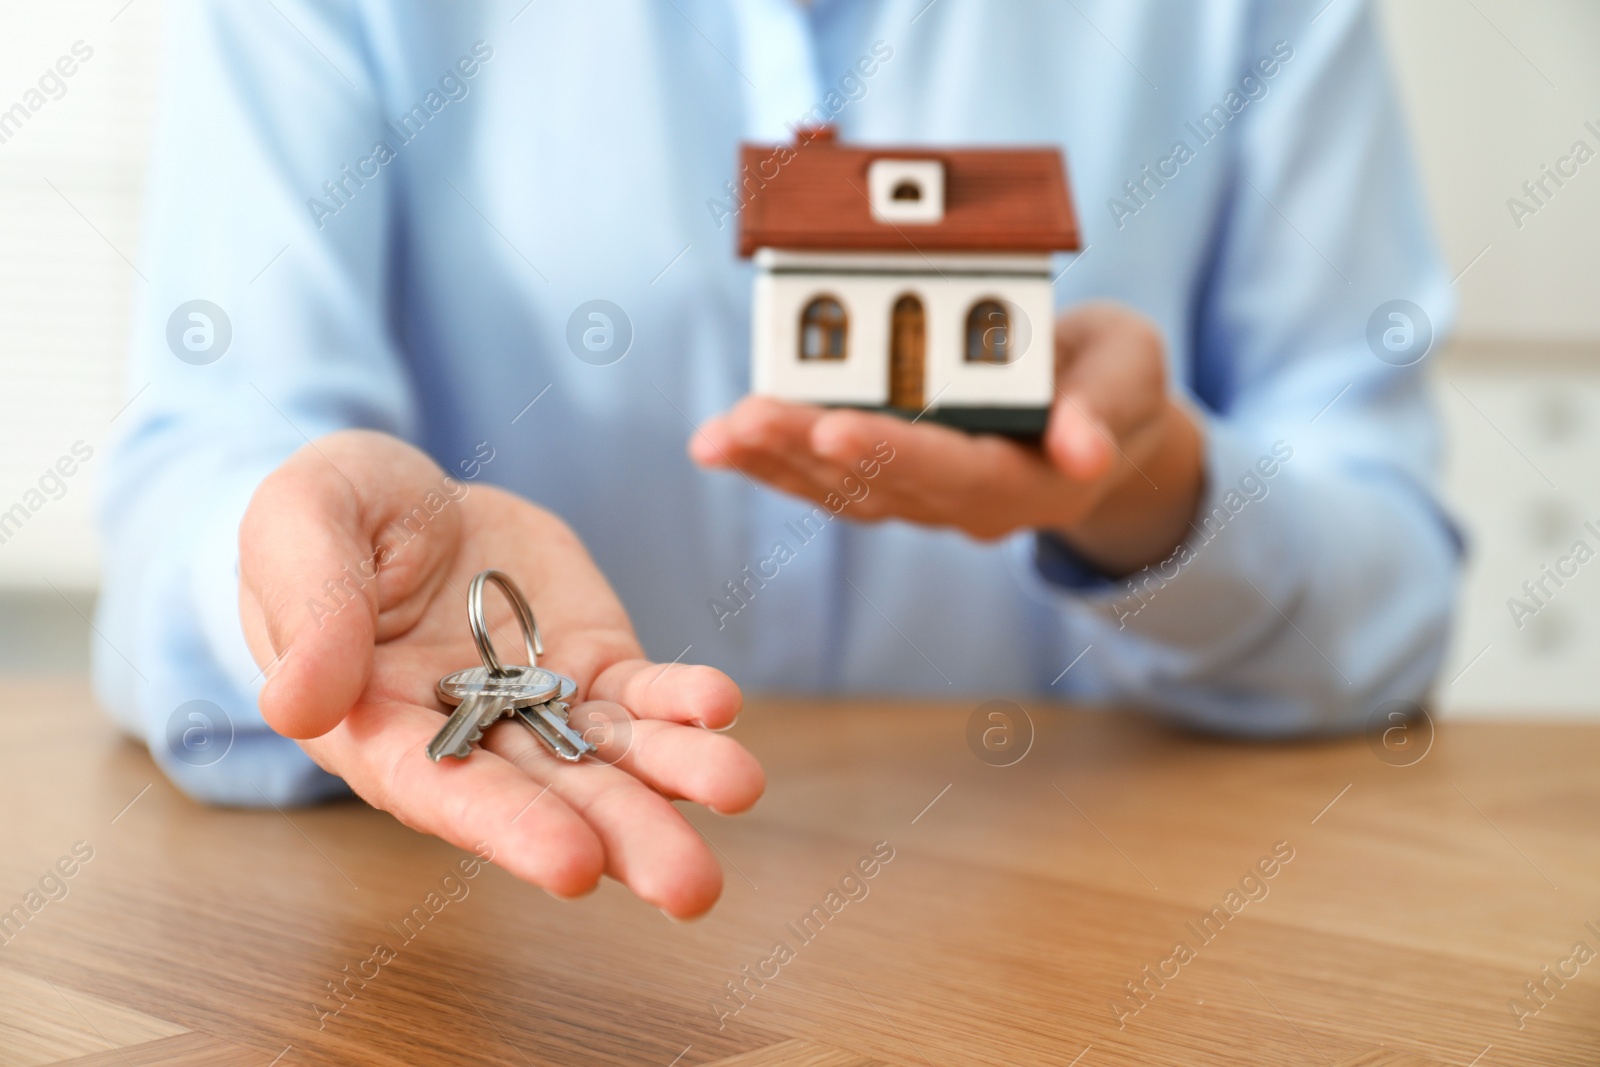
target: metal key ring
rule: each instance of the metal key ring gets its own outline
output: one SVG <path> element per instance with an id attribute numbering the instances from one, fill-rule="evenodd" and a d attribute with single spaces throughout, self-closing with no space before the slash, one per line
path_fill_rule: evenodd
<path id="1" fill-rule="evenodd" d="M 528 666 L 537 666 L 537 657 L 544 652 L 541 637 L 530 605 L 514 582 L 503 571 L 488 569 L 476 575 L 469 586 L 468 605 L 469 622 L 477 649 L 484 664 L 492 677 L 506 677 L 512 673 L 504 668 L 493 647 L 483 609 L 483 589 L 486 581 L 492 581 L 500 587 L 513 607 L 520 623 L 528 657 Z"/>

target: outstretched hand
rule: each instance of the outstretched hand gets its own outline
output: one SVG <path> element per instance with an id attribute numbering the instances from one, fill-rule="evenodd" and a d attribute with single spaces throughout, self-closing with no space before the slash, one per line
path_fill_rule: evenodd
<path id="1" fill-rule="evenodd" d="M 726 414 L 709 419 L 689 443 L 690 456 L 703 467 L 736 469 L 795 495 L 822 502 L 886 445 L 894 460 L 875 471 L 871 494 L 852 504 L 851 517 L 867 521 L 891 518 L 958 529 L 986 541 L 1025 529 L 1054 531 L 1107 572 L 1128 573 L 1166 557 L 1183 540 L 1197 506 L 1202 484 L 1203 442 L 1193 417 L 1169 395 L 1162 337 L 1153 325 L 1128 309 L 1096 303 L 1062 315 L 1056 322 L 1056 395 L 1043 439 L 1037 448 L 992 435 L 971 435 L 929 423 L 855 410 L 833 410 L 749 396 Z"/>
<path id="2" fill-rule="evenodd" d="M 304 447 L 262 483 L 241 527 L 240 603 L 244 630 L 259 665 L 273 664 L 259 701 L 264 718 L 370 803 L 463 849 L 492 848 L 495 863 L 560 897 L 582 895 L 607 873 L 675 918 L 707 911 L 721 893 L 722 872 L 703 838 L 669 801 L 685 798 L 726 814 L 750 808 L 764 790 L 764 772 L 744 747 L 716 731 L 733 722 L 743 699 L 733 680 L 713 668 L 647 662 L 622 607 L 574 534 L 557 517 L 506 491 L 454 481 L 417 449 L 379 433 L 345 430 Z M 465 593 L 474 574 L 490 566 L 507 572 L 525 592 L 536 614 L 547 650 L 540 664 L 577 681 L 573 716 L 582 718 L 582 701 L 604 701 L 603 715 L 620 723 L 595 756 L 574 765 L 559 760 L 519 723 L 499 723 L 467 759 L 429 762 L 423 750 L 445 720 L 433 687 L 442 674 L 480 662 L 467 625 Z M 485 597 L 494 641 L 508 663 L 522 659 L 520 632 L 503 598 Z"/>

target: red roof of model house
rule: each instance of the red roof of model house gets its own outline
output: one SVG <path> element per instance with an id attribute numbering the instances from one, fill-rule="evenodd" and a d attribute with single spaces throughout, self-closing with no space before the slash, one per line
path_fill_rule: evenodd
<path id="1" fill-rule="evenodd" d="M 1080 238 L 1061 153 L 1055 148 L 979 148 L 867 147 L 839 145 L 831 127 L 802 131 L 794 146 L 742 145 L 737 185 L 745 201 L 740 212 L 739 253 L 748 257 L 760 248 L 815 251 L 1045 253 L 1080 249 Z M 938 222 L 919 224 L 889 223 L 875 219 L 868 190 L 868 168 L 878 160 L 935 161 L 943 165 L 944 185 L 943 216 Z"/>

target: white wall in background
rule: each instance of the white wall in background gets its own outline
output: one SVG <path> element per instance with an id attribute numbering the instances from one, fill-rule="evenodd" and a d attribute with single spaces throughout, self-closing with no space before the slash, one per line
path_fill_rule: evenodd
<path id="1" fill-rule="evenodd" d="M 1434 368 L 1452 444 L 1446 479 L 1447 492 L 1468 529 L 1470 552 L 1453 653 L 1440 681 L 1438 706 L 1449 716 L 1600 716 L 1600 480 L 1596 476 L 1600 445 L 1600 372 L 1576 359 L 1531 366 L 1514 364 L 1504 353 L 1478 352 L 1470 360 L 1447 358 Z"/>
<path id="2" fill-rule="evenodd" d="M 1600 153 L 1600 96 L 1600 5 L 1590 0 L 1384 0 L 1384 10 L 1420 162 L 1447 257 L 1457 273 L 1462 315 L 1459 333 L 1470 356 L 1436 361 L 1434 378 L 1449 440 L 1445 493 L 1467 530 L 1470 548 L 1456 638 L 1437 695 L 1446 716 L 1600 716 L 1600 560 L 1585 565 L 1559 587 L 1543 568 L 1560 566 L 1580 538 L 1599 551 L 1600 540 L 1583 525 L 1600 519 L 1600 156 L 1584 165 L 1538 205 L 1521 189 L 1583 141 Z M 1518 225 L 1506 203 L 1514 196 L 1538 210 Z M 1541 581 L 1551 595 L 1527 596 L 1522 583 Z M 1513 619 L 1512 597 L 1538 610 Z"/>
<path id="3" fill-rule="evenodd" d="M 1546 206 L 1517 226 L 1506 202 L 1548 165 L 1554 168 L 1580 138 L 1600 152 L 1600 135 L 1585 128 L 1587 121 L 1600 128 L 1600 2 L 1580 0 L 1385 0 L 1383 8 L 1420 160 L 1449 262 L 1461 272 L 1462 333 L 1481 338 L 1600 339 L 1600 157 L 1584 166 L 1548 199 Z"/>
<path id="4" fill-rule="evenodd" d="M 158 53 L 161 0 L 2 0 L 0 9 L 0 113 L 24 102 L 62 57 L 93 50 L 62 83 L 64 93 L 46 76 L 43 106 L 0 143 L 0 512 L 45 501 L 0 547 L 0 586 L 89 587 L 97 580 L 91 521 L 93 486 L 113 415 L 121 404 L 123 351 L 132 295 L 139 284 L 136 221 Z M 79 443 L 94 454 L 58 487 L 47 475 Z"/>

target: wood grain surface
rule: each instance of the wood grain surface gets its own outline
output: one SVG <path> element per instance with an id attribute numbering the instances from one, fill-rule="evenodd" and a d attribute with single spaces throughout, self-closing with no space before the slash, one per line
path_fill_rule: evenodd
<path id="1" fill-rule="evenodd" d="M 11 681 L 0 687 L 0 794 L 7 823 L 0 858 L 0 953 L 0 1065 L 604 1064 L 745 1067 L 1298 1064 L 1385 1067 L 1600 1064 L 1600 962 L 1574 946 L 1600 952 L 1600 728 L 1577 725 L 1452 724 L 1395 752 L 1361 738 L 1299 745 L 1236 744 L 1177 732 L 1145 718 L 1023 702 L 1035 736 L 1018 763 L 993 767 L 968 746 L 972 704 L 754 701 L 735 730 L 769 769 L 769 793 L 751 814 L 731 819 L 685 809 L 725 861 L 725 898 L 703 921 L 675 924 L 613 884 L 565 905 L 491 867 L 464 878 L 461 853 L 354 802 L 280 812 L 207 809 L 171 788 L 141 747 L 119 737 L 79 687 Z"/>

